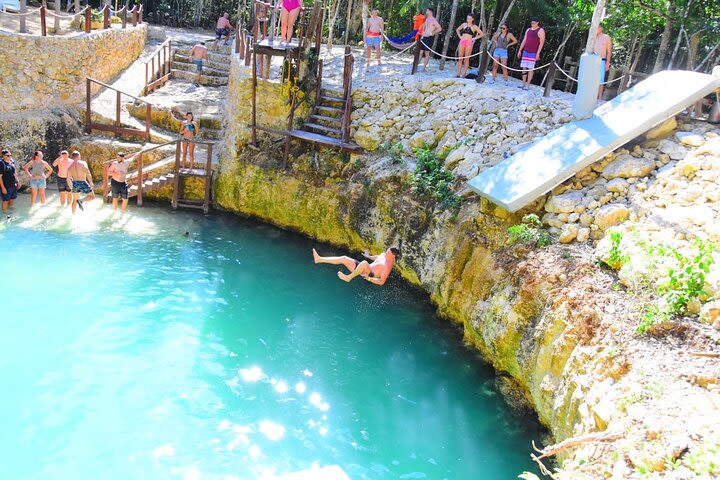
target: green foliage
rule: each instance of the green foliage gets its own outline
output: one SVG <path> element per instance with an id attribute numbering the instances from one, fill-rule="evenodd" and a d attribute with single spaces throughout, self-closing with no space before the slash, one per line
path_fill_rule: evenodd
<path id="1" fill-rule="evenodd" d="M 622 234 L 619 232 L 611 232 L 610 237 L 611 246 L 606 263 L 608 266 L 616 270 L 620 269 L 625 264 L 630 260 L 629 256 L 623 253 L 620 248 L 620 244 L 622 240 Z"/>
<path id="2" fill-rule="evenodd" d="M 442 162 L 438 157 L 436 152 L 431 148 L 421 148 L 416 151 L 417 162 L 415 170 L 412 175 L 412 183 L 413 189 L 420 199 L 434 199 L 441 210 L 458 208 L 462 198 L 452 192 L 453 173 L 445 169 Z"/>
<path id="3" fill-rule="evenodd" d="M 656 304 L 652 303 L 645 306 L 644 312 L 640 322 L 636 330 L 637 334 L 644 334 L 649 328 L 658 323 L 661 323 L 669 320 L 669 314 L 665 311 L 660 309 L 660 307 Z"/>
<path id="4" fill-rule="evenodd" d="M 402 142 L 395 142 L 382 145 L 382 149 L 387 152 L 393 165 L 405 164 L 404 152 L 404 148 Z"/>
<path id="5" fill-rule="evenodd" d="M 520 243 L 542 247 L 546 246 L 552 243 L 552 238 L 548 232 L 542 226 L 542 222 L 536 214 L 528 214 L 523 217 L 522 223 L 514 225 L 508 228 L 508 233 L 511 243 Z"/>
<path id="6" fill-rule="evenodd" d="M 667 280 L 659 286 L 658 290 L 664 297 L 668 305 L 669 313 L 678 314 L 686 313 L 688 304 L 692 300 L 708 294 L 704 291 L 706 276 L 715 261 L 713 254 L 717 249 L 717 244 L 698 239 L 692 244 L 697 253 L 687 256 L 673 247 L 661 245 L 655 246 L 651 245 L 646 248 L 650 255 L 656 255 L 668 257 L 672 260 L 672 264 L 667 270 Z"/>
<path id="7" fill-rule="evenodd" d="M 715 443 L 706 442 L 692 448 L 690 452 L 684 457 L 685 462 L 692 471 L 699 475 L 713 475 L 720 474 L 720 446 L 717 442 Z"/>

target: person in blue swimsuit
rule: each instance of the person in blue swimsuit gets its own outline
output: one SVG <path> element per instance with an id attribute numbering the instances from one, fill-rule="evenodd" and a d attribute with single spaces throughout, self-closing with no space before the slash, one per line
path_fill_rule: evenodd
<path id="1" fill-rule="evenodd" d="M 360 276 L 369 282 L 380 286 L 384 285 L 396 261 L 400 256 L 400 250 L 396 247 L 391 247 L 384 252 L 375 256 L 369 255 L 366 251 L 363 255 L 367 260 L 359 261 L 347 256 L 329 257 L 320 256 L 314 248 L 312 251 L 315 264 L 322 263 L 336 265 L 344 265 L 349 271 L 349 273 L 338 272 L 338 277 L 344 281 L 349 282 L 358 276 Z"/>
<path id="2" fill-rule="evenodd" d="M 181 168 L 186 168 L 187 163 L 186 160 L 189 154 L 190 159 L 189 164 L 190 169 L 194 169 L 194 151 L 195 145 L 194 140 L 199 132 L 197 124 L 194 120 L 193 112 L 187 112 L 185 120 L 182 125 L 180 133 L 183 139 L 182 146 L 182 153 Z"/>

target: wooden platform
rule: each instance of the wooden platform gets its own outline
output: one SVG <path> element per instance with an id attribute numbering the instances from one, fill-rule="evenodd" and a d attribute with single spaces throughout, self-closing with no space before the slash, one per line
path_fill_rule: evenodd
<path id="1" fill-rule="evenodd" d="M 269 38 L 266 38 L 255 44 L 254 47 L 257 53 L 262 54 L 266 54 L 278 56 L 285 56 L 287 51 L 294 52 L 299 48 L 299 40 L 294 38 L 288 47 L 283 42 L 282 47 L 280 38 L 275 38 L 272 44 Z"/>
<path id="2" fill-rule="evenodd" d="M 340 139 L 302 130 L 295 129 L 287 133 L 292 137 L 301 140 L 314 143 L 329 147 L 337 148 L 354 153 L 360 153 L 363 151 L 361 147 L 354 143 L 350 142 L 344 142 Z"/>

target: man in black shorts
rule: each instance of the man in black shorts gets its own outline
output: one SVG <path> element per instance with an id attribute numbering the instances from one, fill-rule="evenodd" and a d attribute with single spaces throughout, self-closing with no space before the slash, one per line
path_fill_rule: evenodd
<path id="1" fill-rule="evenodd" d="M 17 197 L 17 191 L 20 185 L 19 179 L 17 175 L 15 165 L 9 150 L 4 149 L 1 153 L 2 157 L 0 161 L 0 195 L 2 199 L 2 209 L 3 213 L 7 214 L 9 208 L 13 206 L 14 201 Z"/>
<path id="2" fill-rule="evenodd" d="M 229 20 L 229 13 L 225 12 L 223 16 L 219 17 L 217 22 L 215 31 L 216 39 L 213 46 L 217 47 L 218 40 L 221 40 L 223 35 L 226 37 L 225 45 L 229 44 L 230 33 L 234 30 Z"/>
<path id="3" fill-rule="evenodd" d="M 420 30 L 421 35 L 420 44 L 421 56 L 424 55 L 423 69 L 426 70 L 430 57 L 430 49 L 432 46 L 434 40 L 434 36 L 442 32 L 442 28 L 437 20 L 434 16 L 432 8 L 426 8 L 426 18 Z"/>
<path id="4" fill-rule="evenodd" d="M 118 153 L 116 160 L 112 162 L 108 170 L 111 180 L 112 204 L 114 211 L 117 211 L 118 205 L 118 199 L 122 199 L 121 213 L 124 214 L 126 210 L 128 199 L 129 187 L 126 181 L 127 177 L 127 172 L 130 160 L 136 155 L 131 156 L 126 159 L 124 153 Z"/>

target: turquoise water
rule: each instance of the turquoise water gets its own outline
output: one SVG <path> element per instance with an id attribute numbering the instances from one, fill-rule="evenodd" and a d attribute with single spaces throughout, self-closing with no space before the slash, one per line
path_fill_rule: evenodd
<path id="1" fill-rule="evenodd" d="M 48 206 L 0 227 L 4 275 L 0 343 L 1 394 L 0 399 L 0 479 L 241 479 L 266 478 L 310 468 L 336 466 L 352 479 L 511 479 L 532 467 L 528 457 L 531 442 L 542 434 L 535 420 L 509 411 L 494 387 L 493 372 L 462 344 L 458 332 L 436 316 L 422 293 L 408 288 L 395 277 L 383 289 L 363 282 L 347 284 L 336 279 L 336 267 L 312 265 L 309 240 L 263 225 L 218 214 L 206 218 L 194 213 L 169 213 L 165 207 L 143 207 L 119 223 L 107 217 L 110 207 L 55 221 L 56 208 Z M 319 245 L 322 254 L 333 250 Z"/>

